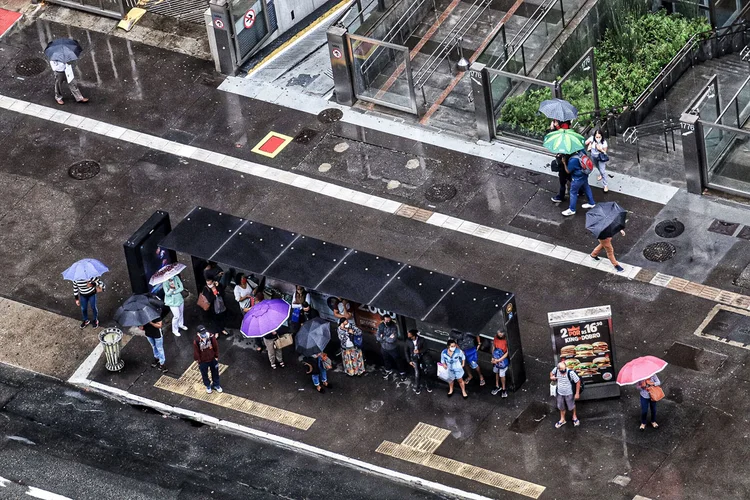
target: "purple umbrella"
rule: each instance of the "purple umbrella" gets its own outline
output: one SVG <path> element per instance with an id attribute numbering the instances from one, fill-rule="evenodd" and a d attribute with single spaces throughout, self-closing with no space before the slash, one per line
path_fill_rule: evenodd
<path id="1" fill-rule="evenodd" d="M 282 326 L 289 316 L 291 311 L 291 305 L 280 298 L 262 301 L 253 306 L 245 315 L 242 322 L 240 330 L 245 337 L 252 338 L 261 337 L 273 331 L 277 330 Z"/>

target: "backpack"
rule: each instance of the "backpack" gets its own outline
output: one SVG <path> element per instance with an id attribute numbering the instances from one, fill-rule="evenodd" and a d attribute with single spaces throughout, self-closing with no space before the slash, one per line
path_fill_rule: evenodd
<path id="1" fill-rule="evenodd" d="M 502 349 L 496 347 L 493 351 L 493 358 L 498 359 L 502 358 L 502 356 L 506 354 L 505 353 Z M 509 363 L 508 357 L 498 364 L 500 369 L 503 369 L 508 367 Z"/>
<path id="2" fill-rule="evenodd" d="M 590 157 L 584 153 L 580 152 L 575 155 L 579 160 L 581 167 L 582 171 L 587 175 L 593 171 L 594 167 L 593 163 Z"/>
<path id="3" fill-rule="evenodd" d="M 571 369 L 566 370 L 566 375 L 575 393 L 575 383 L 574 383 L 570 374 L 571 373 Z M 583 381 L 579 375 L 580 384 L 579 395 L 583 393 L 585 385 Z M 559 371 L 556 367 L 556 377 L 559 372 Z"/>

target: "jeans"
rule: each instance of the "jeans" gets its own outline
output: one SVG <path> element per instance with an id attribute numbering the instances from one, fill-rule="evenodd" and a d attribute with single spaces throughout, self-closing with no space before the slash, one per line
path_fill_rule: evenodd
<path id="1" fill-rule="evenodd" d="M 83 321 L 89 321 L 88 312 L 88 308 L 90 304 L 93 317 L 92 321 L 96 322 L 98 318 L 98 311 L 96 303 L 96 294 L 94 294 L 89 296 L 79 295 L 79 300 L 82 313 L 82 317 Z"/>
<path id="2" fill-rule="evenodd" d="M 173 333 L 178 334 L 180 327 L 184 326 L 184 303 L 177 306 L 170 306 L 170 309 L 173 315 L 172 322 L 172 329 Z"/>
<path id="3" fill-rule="evenodd" d="M 319 386 L 322 379 L 322 383 L 327 383 L 327 371 L 322 366 L 320 359 L 318 357 L 318 365 L 320 374 L 312 374 L 312 380 L 315 386 Z"/>
<path id="4" fill-rule="evenodd" d="M 211 381 L 208 375 L 209 367 L 211 372 L 211 377 L 213 380 L 213 387 L 216 388 L 220 387 L 220 383 L 219 368 L 218 362 L 215 358 L 214 360 L 207 362 L 199 362 L 199 368 L 202 378 L 204 385 L 208 388 L 212 387 Z"/>
<path id="5" fill-rule="evenodd" d="M 386 371 L 391 371 L 395 369 L 403 374 L 404 372 L 401 366 L 398 349 L 386 350 L 388 349 L 382 349 L 382 353 L 384 360 L 384 364 Z"/>
<path id="6" fill-rule="evenodd" d="M 414 371 L 414 388 L 417 390 L 421 389 L 422 387 L 429 388 L 429 384 L 427 379 L 425 375 L 424 368 L 421 363 L 421 359 L 417 359 L 413 361 L 414 365 L 413 369 Z"/>
<path id="7" fill-rule="evenodd" d="M 606 254 L 611 263 L 615 266 L 620 265 L 616 259 L 614 254 L 614 250 L 612 244 L 612 238 L 607 238 L 598 240 L 600 244 L 592 251 L 591 255 L 595 257 L 598 256 L 602 249 L 606 250 Z"/>
<path id="8" fill-rule="evenodd" d="M 602 162 L 597 159 L 593 159 L 593 162 L 595 166 L 598 170 L 601 177 L 602 177 L 601 182 L 603 187 L 607 187 L 608 186 L 607 182 L 606 167 L 606 163 L 608 162 Z"/>
<path id="9" fill-rule="evenodd" d="M 569 207 L 571 211 L 575 212 L 577 207 L 577 203 L 580 189 L 583 188 L 589 204 L 594 205 L 595 203 L 591 189 L 588 182 L 588 176 L 582 176 L 584 177 L 573 178 L 571 183 L 570 194 L 570 203 Z"/>
<path id="10" fill-rule="evenodd" d="M 146 337 L 152 347 L 154 358 L 158 359 L 159 363 L 163 366 L 165 363 L 165 354 L 163 346 L 163 337 L 157 338 Z"/>
<path id="11" fill-rule="evenodd" d="M 649 422 L 647 422 L 647 417 L 649 405 L 651 410 L 651 421 L 656 423 L 656 402 L 641 396 L 640 398 L 641 408 L 641 423 L 645 425 Z"/>
<path id="12" fill-rule="evenodd" d="M 560 186 L 559 191 L 556 198 L 560 200 L 563 200 L 566 194 L 566 190 L 567 182 L 570 181 L 570 176 L 565 170 L 563 165 L 561 161 L 559 161 L 560 167 L 560 172 L 559 170 L 558 175 Z"/>

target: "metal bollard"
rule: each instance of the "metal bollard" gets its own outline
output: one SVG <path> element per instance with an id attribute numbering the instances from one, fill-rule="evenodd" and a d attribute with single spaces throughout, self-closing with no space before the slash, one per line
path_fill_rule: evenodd
<path id="1" fill-rule="evenodd" d="M 111 327 L 104 330 L 99 333 L 99 341 L 103 346 L 106 358 L 106 369 L 110 371 L 120 371 L 124 366 L 124 360 L 120 359 L 121 343 L 123 333 L 119 328 Z"/>

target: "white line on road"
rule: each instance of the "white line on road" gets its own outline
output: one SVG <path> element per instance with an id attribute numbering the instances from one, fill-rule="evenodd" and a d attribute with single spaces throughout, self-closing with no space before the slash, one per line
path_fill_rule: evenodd
<path id="1" fill-rule="evenodd" d="M 72 500 L 71 498 L 53 493 L 48 491 L 33 487 L 28 487 L 28 492 L 27 490 L 26 495 L 36 498 L 44 500 Z"/>

